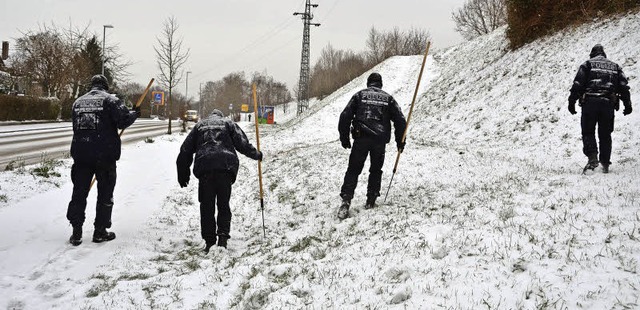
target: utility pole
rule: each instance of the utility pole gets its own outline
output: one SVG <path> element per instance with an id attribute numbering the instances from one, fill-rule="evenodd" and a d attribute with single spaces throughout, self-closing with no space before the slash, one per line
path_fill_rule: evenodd
<path id="1" fill-rule="evenodd" d="M 198 105 L 199 111 L 199 117 L 202 118 L 203 116 L 203 108 L 202 91 L 202 83 L 203 85 L 202 81 L 200 84 L 199 91 L 199 107 Z"/>
<path id="2" fill-rule="evenodd" d="M 186 72 L 186 76 L 185 97 L 186 101 L 189 102 L 188 88 L 188 84 L 189 74 L 193 72 L 190 71 L 188 71 Z"/>
<path id="3" fill-rule="evenodd" d="M 101 74 L 104 75 L 105 73 L 104 62 L 105 64 L 105 49 L 106 33 L 106 29 L 109 28 L 115 28 L 111 25 L 103 25 L 103 37 L 102 60 L 102 65 Z"/>
<path id="4" fill-rule="evenodd" d="M 310 26 L 320 26 L 320 23 L 312 23 L 313 15 L 311 12 L 311 7 L 316 8 L 319 4 L 312 4 L 310 0 L 306 0 L 305 11 L 304 13 L 297 12 L 292 15 L 300 15 L 304 25 L 303 32 L 303 36 L 301 62 L 300 74 L 298 88 L 298 107 L 297 114 L 300 115 L 308 107 L 309 95 L 310 62 Z"/>

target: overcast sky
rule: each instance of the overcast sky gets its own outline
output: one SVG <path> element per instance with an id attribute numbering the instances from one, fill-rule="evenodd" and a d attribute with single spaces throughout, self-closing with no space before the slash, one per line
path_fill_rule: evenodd
<path id="1" fill-rule="evenodd" d="M 162 24 L 172 14 L 179 24 L 178 35 L 182 37 L 184 47 L 190 48 L 190 57 L 184 68 L 189 74 L 189 95 L 197 99 L 200 83 L 217 80 L 230 72 L 244 71 L 248 77 L 254 71 L 266 72 L 277 80 L 285 82 L 291 90 L 297 83 L 299 75 L 303 25 L 299 16 L 293 16 L 293 12 L 303 12 L 305 0 L 209 0 L 205 1 L 127 0 L 92 1 L 70 0 L 0 0 L 0 40 L 11 42 L 13 52 L 15 45 L 15 39 L 28 30 L 37 30 L 41 25 L 54 23 L 66 27 L 70 24 L 81 28 L 87 26 L 102 41 L 103 25 L 113 25 L 113 29 L 106 29 L 106 44 L 118 44 L 121 51 L 133 64 L 128 70 L 131 74 L 130 80 L 144 85 L 159 73 L 153 47 L 158 45 L 157 39 L 161 34 Z M 323 25 L 311 28 L 311 63 L 312 67 L 323 48 L 330 43 L 337 49 L 350 49 L 357 52 L 364 51 L 367 33 L 373 25 L 379 30 L 421 28 L 430 32 L 435 49 L 461 43 L 462 37 L 454 31 L 450 13 L 462 6 L 465 0 L 394 0 L 390 1 L 368 0 L 314 0 L 319 6 L 314 11 L 314 22 Z M 184 78 L 177 90 L 184 94 L 186 87 Z"/>

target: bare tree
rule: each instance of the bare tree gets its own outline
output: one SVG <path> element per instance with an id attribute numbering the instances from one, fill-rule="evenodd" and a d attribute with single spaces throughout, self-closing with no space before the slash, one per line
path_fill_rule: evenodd
<path id="1" fill-rule="evenodd" d="M 400 55 L 418 55 L 423 53 L 427 42 L 430 40 L 430 33 L 424 30 L 413 28 L 407 31 L 402 31 L 397 28 L 387 31 L 381 32 L 372 27 L 369 32 L 366 44 L 368 49 L 365 53 L 368 65 L 372 67 L 380 63 L 384 60 L 390 57 Z"/>
<path id="2" fill-rule="evenodd" d="M 74 53 L 72 49 L 63 39 L 60 34 L 53 29 L 46 29 L 36 33 L 28 33 L 17 40 L 17 51 L 15 67 L 20 75 L 27 77 L 28 82 L 34 82 L 39 84 L 47 96 L 51 97 L 58 96 L 70 80 L 69 79 Z"/>
<path id="3" fill-rule="evenodd" d="M 180 69 L 186 62 L 189 56 L 189 49 L 183 52 L 182 43 L 182 38 L 177 38 L 176 33 L 179 27 L 176 18 L 171 15 L 164 23 L 164 28 L 161 37 L 157 39 L 159 46 L 154 48 L 157 58 L 157 63 L 160 70 L 159 80 L 169 91 L 168 101 L 166 107 L 168 110 L 168 134 L 171 134 L 172 110 L 172 91 L 181 81 L 183 73 Z"/>
<path id="4" fill-rule="evenodd" d="M 17 39 L 17 51 L 13 65 L 16 74 L 24 78 L 24 82 L 27 88 L 34 84 L 39 85 L 46 96 L 54 96 L 63 100 L 69 97 L 76 97 L 82 94 L 89 82 L 92 75 L 100 73 L 102 49 L 95 35 L 89 32 L 89 25 L 78 28 L 69 23 L 68 28 L 62 28 L 53 24 L 40 26 L 39 30 L 25 32 L 22 37 Z M 108 61 L 106 73 L 108 79 L 112 81 L 114 69 L 121 74 L 131 63 L 122 60 L 122 56 L 118 51 L 117 45 L 106 48 L 112 51 Z"/>
<path id="5" fill-rule="evenodd" d="M 354 78 L 365 72 L 369 68 L 366 63 L 364 54 L 357 54 L 349 50 L 337 50 L 329 43 L 322 51 L 320 57 L 317 61 L 313 69 L 311 79 L 311 94 L 312 96 L 321 98 L 329 94 Z M 370 34 L 376 30 L 372 30 Z"/>
<path id="6" fill-rule="evenodd" d="M 489 33 L 506 23 L 506 5 L 505 0 L 469 0 L 457 11 L 452 13 L 452 17 L 456 25 L 455 30 L 461 34 L 467 40 Z"/>
<path id="7" fill-rule="evenodd" d="M 376 64 L 381 63 L 384 59 L 383 53 L 382 34 L 373 27 L 372 27 L 369 32 L 366 44 L 368 51 L 366 54 L 367 58 L 371 63 Z"/>

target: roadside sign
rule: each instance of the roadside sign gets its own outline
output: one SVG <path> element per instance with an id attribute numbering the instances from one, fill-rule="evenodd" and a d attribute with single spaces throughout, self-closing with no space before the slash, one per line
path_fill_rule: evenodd
<path id="1" fill-rule="evenodd" d="M 156 105 L 164 105 L 164 92 L 162 91 L 153 91 L 152 93 L 153 103 Z"/>
<path id="2" fill-rule="evenodd" d="M 242 104 L 241 107 L 241 111 L 244 112 L 248 112 L 249 110 L 249 105 L 247 104 Z"/>
<path id="3" fill-rule="evenodd" d="M 274 115 L 275 107 L 271 106 L 263 106 L 258 108 L 258 111 L 259 123 L 266 124 L 274 124 Z"/>

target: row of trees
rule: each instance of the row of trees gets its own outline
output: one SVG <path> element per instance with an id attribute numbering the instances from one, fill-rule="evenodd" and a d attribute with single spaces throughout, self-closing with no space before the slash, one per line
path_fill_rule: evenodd
<path id="1" fill-rule="evenodd" d="M 236 72 L 229 74 L 217 81 L 212 81 L 208 82 L 203 86 L 201 95 L 202 113 L 206 115 L 214 109 L 222 110 L 225 113 L 236 113 L 240 111 L 242 104 L 247 104 L 251 107 L 253 106 L 252 89 L 252 85 L 256 83 L 257 93 L 257 100 L 260 105 L 271 106 L 286 104 L 293 100 L 290 92 L 284 83 L 276 81 L 270 76 L 265 73 L 254 72 L 248 80 L 243 72 Z"/>
<path id="2" fill-rule="evenodd" d="M 391 56 L 404 55 L 416 55 L 423 54 L 427 43 L 430 39 L 430 35 L 427 31 L 413 28 L 405 31 L 395 28 L 389 31 L 380 31 L 373 27 L 369 31 L 366 43 L 367 50 L 357 53 L 350 50 L 343 50 L 335 49 L 330 43 L 323 49 L 319 58 L 313 68 L 310 83 L 310 93 L 312 97 L 324 97 Z"/>
<path id="3" fill-rule="evenodd" d="M 16 53 L 10 58 L 7 66 L 12 77 L 11 89 L 20 88 L 21 91 L 30 90 L 32 95 L 56 97 L 62 100 L 75 97 L 87 90 L 92 75 L 100 73 L 102 68 L 102 61 L 103 53 L 100 40 L 88 30 L 88 26 L 81 28 L 71 26 L 65 29 L 54 25 L 49 26 L 41 26 L 39 30 L 26 32 L 16 40 Z M 124 61 L 117 45 L 112 45 L 107 48 L 105 56 L 105 74 L 110 81 L 117 77 L 125 75 L 129 63 Z"/>
<path id="4" fill-rule="evenodd" d="M 228 114 L 240 112 L 242 104 L 250 104 L 252 100 L 252 84 L 256 84 L 258 91 L 258 100 L 261 105 L 277 105 L 292 101 L 291 95 L 285 84 L 277 81 L 265 74 L 259 73 L 254 73 L 250 80 L 246 80 L 244 72 L 235 72 L 227 75 L 220 80 L 206 82 L 201 90 L 198 106 L 201 114 L 206 115 L 216 108 Z M 181 81 L 185 72 L 183 68 L 189 57 L 189 49 L 184 49 L 182 38 L 178 36 L 179 25 L 176 18 L 172 16 L 165 21 L 161 36 L 157 38 L 157 44 L 154 48 L 156 54 L 157 64 L 160 71 L 159 82 L 168 92 L 167 101 L 162 113 L 169 117 L 168 133 L 171 133 L 171 120 L 173 115 L 183 115 L 186 110 L 196 108 L 187 99 L 179 94 L 174 94 L 174 89 Z M 125 96 L 135 96 L 142 89 L 142 85 L 130 84 Z"/>

